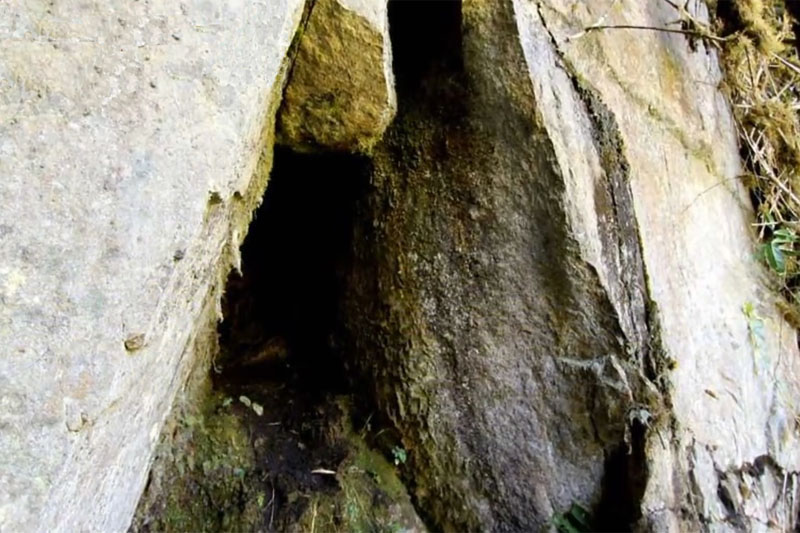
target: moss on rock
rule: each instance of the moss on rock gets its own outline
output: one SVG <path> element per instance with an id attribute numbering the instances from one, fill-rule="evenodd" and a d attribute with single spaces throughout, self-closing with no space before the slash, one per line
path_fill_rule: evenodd
<path id="1" fill-rule="evenodd" d="M 220 394 L 210 394 L 198 409 L 187 408 L 173 421 L 171 436 L 159 443 L 157 466 L 151 473 L 151 478 L 130 531 L 196 532 L 249 531 L 259 522 L 265 496 L 248 483 L 255 473 L 254 457 L 247 430 L 238 418 L 228 409 L 227 402 Z"/>
<path id="2" fill-rule="evenodd" d="M 376 25 L 365 17 L 345 7 L 337 0 L 318 0 L 314 5 L 305 28 L 299 38 L 296 56 L 278 120 L 279 141 L 301 151 L 320 149 L 356 152 L 366 152 L 378 141 L 394 115 L 396 107 L 391 69 L 391 60 L 385 28 Z"/>

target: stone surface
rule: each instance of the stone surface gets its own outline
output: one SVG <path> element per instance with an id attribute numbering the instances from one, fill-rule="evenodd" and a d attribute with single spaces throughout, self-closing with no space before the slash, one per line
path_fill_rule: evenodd
<path id="1" fill-rule="evenodd" d="M 558 50 L 561 66 L 589 84 L 616 117 L 624 145 L 649 284 L 649 294 L 657 311 L 661 343 L 666 356 L 675 361 L 676 368 L 665 375 L 671 424 L 654 428 L 647 444 L 647 467 L 650 473 L 643 499 L 641 528 L 649 530 L 686 530 L 705 525 L 713 529 L 734 526 L 748 530 L 792 529 L 797 515 L 789 506 L 799 497 L 795 479 L 800 468 L 800 445 L 796 420 L 800 398 L 800 365 L 796 331 L 781 319 L 775 305 L 776 295 L 764 283 L 764 270 L 753 257 L 754 248 L 751 207 L 738 177 L 740 170 L 735 130 L 729 110 L 717 87 L 721 78 L 715 52 L 681 36 L 652 32 L 612 30 L 569 38 L 606 14 L 606 24 L 663 27 L 676 18 L 676 11 L 666 2 L 596 2 L 589 5 L 567 0 L 542 1 L 539 12 L 544 25 L 536 25 L 531 3 L 517 2 L 519 27 L 534 82 L 541 89 L 542 115 L 549 115 L 551 138 L 569 139 L 563 116 L 548 105 L 547 91 L 564 101 L 564 89 L 555 82 L 554 68 L 542 64 L 533 31 L 546 27 Z M 574 151 L 562 153 L 565 168 L 573 167 Z M 698 1 L 696 16 L 707 20 L 706 8 Z"/>
<path id="2" fill-rule="evenodd" d="M 635 226 L 630 225 L 630 195 L 618 162 L 609 154 L 609 174 L 581 174 L 571 179 L 587 181 L 590 194 L 598 190 L 602 222 L 591 197 L 571 197 L 566 169 L 562 168 L 540 111 L 517 33 L 512 3 L 491 3 L 398 3 L 390 13 L 398 91 L 398 117 L 374 152 L 373 192 L 362 207 L 364 224 L 353 240 L 361 246 L 351 281 L 350 338 L 366 383 L 402 433 L 419 506 L 444 530 L 536 531 L 575 501 L 594 504 L 600 498 L 605 459 L 624 445 L 627 409 L 636 398 L 649 405 L 647 380 L 635 372 L 642 365 L 627 354 L 643 360 L 649 333 L 644 322 L 643 276 Z M 592 121 L 582 115 L 583 123 L 568 123 L 569 128 L 583 128 L 581 153 L 596 154 L 606 141 L 613 151 L 614 131 L 599 131 L 610 139 L 594 139 Z M 581 235 L 601 236 L 613 239 L 610 249 L 583 250 Z M 618 194 L 619 213 L 612 211 L 610 194 Z M 630 247 L 628 257 L 616 258 L 618 246 Z M 628 269 L 617 268 L 614 261 L 631 263 Z M 578 208 L 587 220 L 574 220 Z"/>
<path id="3" fill-rule="evenodd" d="M 536 531 L 576 503 L 595 510 L 601 528 L 665 531 L 794 529 L 800 454 L 797 431 L 800 366 L 795 333 L 779 316 L 764 270 L 753 258 L 750 206 L 736 175 L 740 172 L 734 125 L 717 85 L 721 76 L 714 52 L 684 36 L 644 30 L 582 31 L 590 24 L 660 27 L 677 18 L 668 2 L 547 0 L 397 2 L 388 8 L 370 0 L 317 0 L 296 43 L 296 60 L 279 122 L 283 141 L 296 150 L 372 151 L 372 183 L 361 202 L 341 335 L 353 379 L 393 424 L 409 460 L 403 466 L 419 508 L 438 529 Z M 302 0 L 260 3 L 154 2 L 100 7 L 14 0 L 0 8 L 0 191 L 6 200 L 0 225 L 0 531 L 122 531 L 129 525 L 165 415 L 193 369 L 199 381 L 214 352 L 219 293 L 270 172 L 275 110 L 287 71 L 285 57 L 302 15 Z M 395 110 L 387 31 L 392 31 L 399 114 L 382 136 Z M 692 3 L 698 17 L 707 16 L 701 2 Z"/>
<path id="4" fill-rule="evenodd" d="M 7 202 L 0 212 L 0 471 L 0 531 L 125 531 L 146 479 L 150 457 L 164 418 L 196 357 L 188 348 L 203 314 L 213 316 L 219 283 L 233 262 L 252 209 L 260 198 L 270 164 L 273 115 L 282 86 L 284 58 L 302 13 L 302 0 L 211 3 L 203 1 L 94 4 L 12 0 L 0 6 L 0 191 Z"/>
<path id="5" fill-rule="evenodd" d="M 780 317 L 762 267 L 755 261 L 749 202 L 736 176 L 740 172 L 734 125 L 717 85 L 721 76 L 714 51 L 676 34 L 615 30 L 585 33 L 582 28 L 598 22 L 661 27 L 678 17 L 667 2 L 541 0 L 508 0 L 491 4 L 466 0 L 462 9 L 402 2 L 390 15 L 399 99 L 398 118 L 375 150 L 373 190 L 362 206 L 365 222 L 355 236 L 360 245 L 345 311 L 351 317 L 350 340 L 365 382 L 404 436 L 419 506 L 443 529 L 537 530 L 575 502 L 596 510 L 604 528 L 625 529 L 633 521 L 643 530 L 745 529 L 792 528 L 797 493 L 799 364 L 795 332 Z"/>
<path id="6" fill-rule="evenodd" d="M 394 116 L 396 109 L 391 51 L 388 29 L 386 0 L 317 0 L 312 6 L 307 22 L 298 37 L 297 50 L 278 121 L 279 141 L 301 151 L 324 150 L 364 152 L 377 142 Z"/>

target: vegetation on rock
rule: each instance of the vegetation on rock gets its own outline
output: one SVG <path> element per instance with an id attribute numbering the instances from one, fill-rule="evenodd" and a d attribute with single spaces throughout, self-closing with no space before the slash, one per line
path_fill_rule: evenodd
<path id="1" fill-rule="evenodd" d="M 746 173 L 744 177 L 756 207 L 758 234 L 763 243 L 758 254 L 777 276 L 788 302 L 780 303 L 786 317 L 793 325 L 800 325 L 800 263 L 797 258 L 800 253 L 800 172 L 800 95 L 797 84 L 800 73 L 800 63 L 794 40 L 794 22 L 788 10 L 791 6 L 783 0 L 736 0 L 732 2 L 719 2 L 717 6 L 717 31 L 725 38 L 721 41 L 722 63 L 727 75 L 725 85 L 734 111 Z"/>

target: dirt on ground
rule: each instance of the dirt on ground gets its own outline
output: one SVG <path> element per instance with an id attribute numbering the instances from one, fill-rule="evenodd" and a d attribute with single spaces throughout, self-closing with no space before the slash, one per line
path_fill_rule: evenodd
<path id="1" fill-rule="evenodd" d="M 425 530 L 396 474 L 402 461 L 370 448 L 365 441 L 379 442 L 368 420 L 354 415 L 353 396 L 323 390 L 303 381 L 303 374 L 296 371 L 289 358 L 279 357 L 231 369 L 216 376 L 214 386 L 202 408 L 193 414 L 187 413 L 174 423 L 169 441 L 162 442 L 150 479 L 132 527 L 131 532 L 180 531 L 352 531 L 379 532 L 421 531 Z M 390 439 L 382 442 L 391 456 Z M 354 418 L 361 418 L 359 427 L 353 427 Z"/>

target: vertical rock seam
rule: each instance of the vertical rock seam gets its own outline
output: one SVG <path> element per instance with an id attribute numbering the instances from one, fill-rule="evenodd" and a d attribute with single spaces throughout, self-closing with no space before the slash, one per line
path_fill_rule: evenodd
<path id="1" fill-rule="evenodd" d="M 662 431 L 674 423 L 670 408 L 669 387 L 665 374 L 674 363 L 665 354 L 660 338 L 657 306 L 650 296 L 639 231 L 630 182 L 630 169 L 625 152 L 624 142 L 614 115 L 592 88 L 577 75 L 567 59 L 561 52 L 541 13 L 541 5 L 537 3 L 537 10 L 542 29 L 558 59 L 557 65 L 570 80 L 576 101 L 582 105 L 581 113 L 589 120 L 591 137 L 601 170 L 595 184 L 594 207 L 597 217 L 602 261 L 608 274 L 606 290 L 626 339 L 627 357 L 623 365 L 633 396 L 625 414 L 624 442 L 605 459 L 604 492 L 595 517 L 596 526 L 609 530 L 631 528 L 641 517 L 641 504 L 648 478 L 647 441 L 654 438 L 663 443 Z"/>

